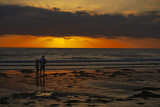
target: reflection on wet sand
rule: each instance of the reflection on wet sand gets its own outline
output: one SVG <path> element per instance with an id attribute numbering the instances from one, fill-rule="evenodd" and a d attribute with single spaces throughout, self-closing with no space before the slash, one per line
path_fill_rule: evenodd
<path id="1" fill-rule="evenodd" d="M 45 77 L 38 77 L 40 78 L 36 78 L 36 85 L 38 86 L 45 87 Z"/>

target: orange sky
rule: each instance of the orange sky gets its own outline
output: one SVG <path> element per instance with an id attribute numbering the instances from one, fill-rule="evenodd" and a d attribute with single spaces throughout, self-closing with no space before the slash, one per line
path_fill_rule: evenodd
<path id="1" fill-rule="evenodd" d="M 159 40 L 157 39 L 141 39 L 129 38 L 123 37 L 115 39 L 98 38 L 80 37 L 76 36 L 68 37 L 49 37 L 44 37 L 26 36 L 9 35 L 7 36 L 0 37 L 0 47 L 38 47 L 55 48 L 160 48 Z"/>
<path id="2" fill-rule="evenodd" d="M 40 47 L 47 48 L 160 48 L 160 42 L 159 44 L 160 39 L 152 39 L 155 38 L 159 38 L 159 31 L 157 30 L 159 26 L 159 16 L 160 4 L 159 0 L 98 0 L 67 0 L 69 1 L 63 0 L 0 0 L 0 5 L 12 5 L 13 11 L 11 15 L 10 10 L 5 9 L 7 8 L 2 9 L 2 13 L 7 13 L 2 15 L 0 23 L 1 32 L 0 33 L 0 47 L 37 47 L 42 48 Z M 69 12 L 73 12 L 72 15 L 76 15 L 79 19 L 73 20 L 71 16 L 64 17 L 70 13 L 60 14 L 65 16 L 59 17 L 55 17 L 50 13 L 55 11 L 51 10 L 56 7 L 60 9 L 59 13 Z M 100 16 L 105 18 L 92 18 L 95 20 L 87 23 L 89 21 L 87 16 L 83 18 L 78 16 L 81 16 L 73 13 L 77 11 L 84 11 L 89 13 L 91 18 L 93 14 L 97 13 L 96 17 Z M 74 34 L 70 37 L 62 37 L 66 36 L 65 27 L 67 28 L 66 23 L 63 24 L 64 19 L 68 24 L 72 23 L 73 24 L 69 29 L 68 33 Z M 92 31 L 85 31 L 83 32 L 88 32 L 90 37 L 84 36 L 86 35 L 81 34 L 82 25 L 86 26 L 87 30 L 88 29 Z M 99 35 L 97 32 L 107 37 L 122 36 L 117 38 L 109 39 L 104 37 L 94 38 L 95 36 L 92 34 Z M 136 18 L 139 15 L 146 11 L 152 12 L 148 15 L 143 15 Z M 26 7 L 23 10 L 22 6 L 30 6 L 28 13 L 25 11 Z M 56 22 L 58 23 L 56 29 L 58 29 L 57 34 L 54 32 L 57 32 L 53 30 Z M 98 31 L 94 33 L 91 29 L 96 29 L 99 27 Z M 139 31 L 139 25 L 141 25 L 140 28 L 145 28 Z M 38 34 L 34 33 L 41 31 L 45 31 Z M 82 35 L 84 37 L 76 36 L 75 34 Z M 36 19 L 35 23 L 29 22 Z M 75 27 L 77 27 L 75 33 L 73 33 Z M 15 31 L 11 31 L 15 28 L 19 30 Z M 38 27 L 42 25 L 47 25 L 44 27 Z M 39 8 L 47 9 L 45 11 L 41 9 L 38 9 Z M 121 25 L 122 27 L 124 31 L 121 32 Z M 45 21 L 41 23 L 42 19 L 46 20 Z M 17 10 L 16 6 L 20 6 Z M 20 7 L 23 11 L 19 11 Z M 22 28 L 22 32 L 18 29 Z M 60 37 L 52 37 L 54 36 L 62 36 Z M 67 22 L 71 18 L 70 22 L 71 23 Z M 112 34 L 108 31 L 113 31 Z M 51 35 L 50 34 L 54 33 L 56 35 Z M 32 7 L 39 7 L 36 9 Z M 149 18 L 143 18 L 147 16 Z M 81 26 L 81 20 L 83 23 Z M 101 29 L 102 25 L 104 29 Z M 47 13 L 49 14 L 46 18 Z M 127 30 L 130 31 L 128 34 Z M 45 17 L 40 17 L 44 15 Z M 124 19 L 123 15 L 126 17 Z M 128 19 L 126 18 L 130 15 Z M 45 35 L 50 35 L 49 37 Z M 128 20 L 124 21 L 123 19 Z M 98 22 L 97 24 L 94 22 Z M 31 26 L 27 25 L 31 24 Z M 32 32 L 32 28 L 34 29 Z M 151 34 L 146 33 L 149 32 Z M 118 14 L 114 15 L 111 14 Z M 30 18 L 27 20 L 25 19 Z M 106 20 L 103 19 L 106 18 Z M 137 25 L 135 23 L 136 21 Z"/>

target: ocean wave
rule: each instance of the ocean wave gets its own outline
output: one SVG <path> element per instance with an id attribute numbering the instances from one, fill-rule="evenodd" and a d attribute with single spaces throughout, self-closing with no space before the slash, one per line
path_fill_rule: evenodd
<path id="1" fill-rule="evenodd" d="M 47 60 L 47 63 L 69 63 L 74 62 L 72 63 L 81 62 L 130 62 L 134 61 L 132 62 L 139 61 L 160 61 L 159 57 L 158 59 L 126 59 L 112 60 L 103 59 L 105 60 L 100 59 L 102 60 L 98 59 L 100 60 L 94 59 L 83 59 L 75 60 L 77 59 L 73 60 Z M 36 61 L 34 60 L 29 60 L 23 61 L 25 60 L 18 60 L 10 61 L 6 60 L 8 61 L 0 61 L 0 63 L 33 63 Z"/>

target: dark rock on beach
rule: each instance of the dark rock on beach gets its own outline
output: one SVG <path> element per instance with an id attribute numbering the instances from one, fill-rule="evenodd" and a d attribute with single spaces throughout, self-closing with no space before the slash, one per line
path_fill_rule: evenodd
<path id="1" fill-rule="evenodd" d="M 6 77 L 7 78 L 8 77 L 7 74 L 3 73 L 0 73 L 0 77 Z"/>
<path id="2" fill-rule="evenodd" d="M 143 81 L 145 80 L 139 79 L 127 79 L 127 81 Z"/>
<path id="3" fill-rule="evenodd" d="M 160 98 L 160 95 L 159 94 L 155 94 L 151 92 L 147 91 L 142 91 L 142 92 L 134 95 L 128 98 L 141 98 L 145 99 L 152 98 Z"/>
<path id="4" fill-rule="evenodd" d="M 122 71 L 136 71 L 133 69 L 122 69 Z"/>
<path id="5" fill-rule="evenodd" d="M 88 99 L 84 102 L 87 103 L 108 103 L 113 101 L 109 100 L 97 98 L 98 99 Z"/>
<path id="6" fill-rule="evenodd" d="M 29 69 L 24 69 L 19 71 L 22 73 L 33 73 L 35 72 Z"/>
<path id="7" fill-rule="evenodd" d="M 91 73 L 88 73 L 84 71 L 81 71 L 77 72 L 79 71 L 75 71 L 70 73 L 74 73 L 75 75 L 75 77 L 93 77 L 95 76 L 91 75 Z"/>
<path id="8" fill-rule="evenodd" d="M 87 105 L 90 107 L 95 107 L 99 105 L 97 105 Z"/>
<path id="9" fill-rule="evenodd" d="M 113 102 L 111 100 L 101 99 L 94 99 L 94 102 L 102 103 L 106 103 Z"/>
<path id="10" fill-rule="evenodd" d="M 66 73 L 53 73 L 55 74 L 51 74 L 49 75 L 54 75 L 55 77 L 58 76 L 64 76 L 68 74 Z"/>
<path id="11" fill-rule="evenodd" d="M 64 76 L 68 73 L 59 73 L 59 76 Z"/>
<path id="12" fill-rule="evenodd" d="M 140 102 L 136 104 L 143 105 L 146 103 Z"/>
<path id="13" fill-rule="evenodd" d="M 12 98 L 15 99 L 22 99 L 29 98 L 30 96 L 30 98 L 35 96 L 36 92 L 32 92 L 34 93 L 16 93 L 12 95 Z"/>
<path id="14" fill-rule="evenodd" d="M 33 101 L 28 102 L 23 104 L 26 105 L 35 104 L 35 102 Z"/>
<path id="15" fill-rule="evenodd" d="M 77 100 L 69 100 L 64 103 L 78 103 L 82 101 Z"/>
<path id="16" fill-rule="evenodd" d="M 111 77 L 115 77 L 119 75 L 128 75 L 126 73 L 119 71 L 117 71 L 108 76 Z"/>
<path id="17" fill-rule="evenodd" d="M 49 106 L 54 107 L 56 107 L 60 105 L 61 104 L 52 104 Z"/>
<path id="18" fill-rule="evenodd" d="M 5 97 L 4 98 L 0 98 L 0 104 L 10 104 L 6 101 L 10 98 Z"/>
<path id="19" fill-rule="evenodd" d="M 101 72 L 105 72 L 102 70 L 97 69 L 96 71 L 97 73 Z"/>
<path id="20" fill-rule="evenodd" d="M 125 99 L 113 99 L 116 101 L 130 101 L 135 99 L 127 98 Z"/>
<path id="21" fill-rule="evenodd" d="M 135 89 L 132 90 L 134 91 L 142 91 L 146 90 L 155 91 L 160 90 L 160 88 L 147 87 L 143 87 L 145 88 Z"/>

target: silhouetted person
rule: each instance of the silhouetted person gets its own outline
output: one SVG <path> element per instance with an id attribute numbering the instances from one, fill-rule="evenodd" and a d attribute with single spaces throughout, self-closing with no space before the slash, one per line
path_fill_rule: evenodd
<path id="1" fill-rule="evenodd" d="M 42 69 L 43 71 L 43 77 L 45 74 L 45 69 L 46 59 L 44 58 L 44 54 L 41 59 L 40 57 L 40 77 L 42 74 Z"/>
<path id="2" fill-rule="evenodd" d="M 36 69 L 36 76 L 38 79 L 39 69 L 39 58 L 38 60 L 37 58 L 35 67 Z"/>

